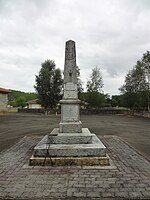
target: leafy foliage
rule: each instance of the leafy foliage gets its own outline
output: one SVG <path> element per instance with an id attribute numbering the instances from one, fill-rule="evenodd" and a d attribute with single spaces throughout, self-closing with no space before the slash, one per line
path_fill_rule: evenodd
<path id="1" fill-rule="evenodd" d="M 77 77 L 78 83 L 77 84 L 78 94 L 79 98 L 81 98 L 81 94 L 82 94 L 84 90 L 82 84 L 84 82 L 81 81 L 80 74 L 80 70 L 78 66 L 76 66 L 77 68 Z"/>
<path id="2" fill-rule="evenodd" d="M 148 89 L 145 74 L 145 72 L 143 68 L 142 63 L 141 61 L 138 61 L 134 68 L 127 73 L 129 74 L 127 74 L 125 79 L 125 83 L 120 89 L 122 93 L 131 92 L 135 93 L 140 91 L 144 91 Z"/>
<path id="3" fill-rule="evenodd" d="M 103 81 L 101 73 L 99 68 L 96 67 L 92 69 L 92 73 L 90 77 L 90 80 L 88 80 L 87 85 L 87 91 L 90 92 L 101 92 L 102 90 L 103 85 Z"/>
<path id="4" fill-rule="evenodd" d="M 38 76 L 36 76 L 36 82 L 35 86 L 34 86 L 38 94 L 41 104 L 46 108 L 55 108 L 58 102 L 61 98 L 62 84 L 63 82 L 61 73 L 60 69 L 56 68 L 55 62 L 51 60 L 46 60 L 42 65 Z"/>
<path id="5" fill-rule="evenodd" d="M 121 101 L 121 95 L 113 95 L 111 98 L 111 106 L 114 107 L 118 107 L 122 106 Z"/>
<path id="6" fill-rule="evenodd" d="M 37 94 L 35 93 L 31 93 L 14 90 L 11 90 L 11 93 L 8 94 L 8 104 L 14 107 L 21 107 L 19 106 L 24 107 L 26 106 L 26 102 L 30 100 L 35 99 L 37 98 Z"/>
<path id="7" fill-rule="evenodd" d="M 101 93 L 97 92 L 89 92 L 87 96 L 87 102 L 89 106 L 89 107 L 93 108 L 97 108 L 104 107 L 105 103 L 105 95 Z"/>
<path id="8" fill-rule="evenodd" d="M 133 68 L 133 69 L 128 72 L 125 78 L 125 82 L 123 86 L 121 86 L 120 90 L 123 95 L 123 101 L 125 105 L 126 106 L 131 108 L 140 109 L 144 109 L 147 107 L 149 111 L 150 107 L 150 102 L 149 104 L 150 98 L 150 52 L 147 51 L 147 53 L 143 54 L 143 56 L 141 60 L 138 60 L 136 64 Z"/>
<path id="9" fill-rule="evenodd" d="M 22 107 L 22 108 L 26 106 L 26 98 L 23 96 L 19 96 L 21 97 L 17 98 L 16 103 L 18 107 Z"/>
<path id="10" fill-rule="evenodd" d="M 88 107 L 93 108 L 99 108 L 104 106 L 105 102 L 105 95 L 100 92 L 102 92 L 103 82 L 101 73 L 99 68 L 96 67 L 92 69 L 92 73 L 90 77 L 90 80 L 87 81 L 87 92 L 83 94 L 85 95 L 80 95 L 82 100 L 83 99 L 84 99 L 83 101 L 87 102 L 88 106 Z"/>

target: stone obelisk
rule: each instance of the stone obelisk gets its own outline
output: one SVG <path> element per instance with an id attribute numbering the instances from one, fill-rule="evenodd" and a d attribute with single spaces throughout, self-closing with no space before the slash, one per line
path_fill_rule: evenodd
<path id="1" fill-rule="evenodd" d="M 33 154 L 30 160 L 30 165 L 91 165 L 109 165 L 109 159 L 106 153 L 106 148 L 96 135 L 91 133 L 88 128 L 82 128 L 82 124 L 80 120 L 80 114 L 79 110 L 80 100 L 78 99 L 77 82 L 77 74 L 76 57 L 76 53 L 75 42 L 71 40 L 66 42 L 65 55 L 64 78 L 64 91 L 63 98 L 64 99 L 60 100 L 61 106 L 61 120 L 58 128 L 54 128 L 52 132 L 44 137 L 34 148 Z"/>
<path id="2" fill-rule="evenodd" d="M 59 132 L 62 133 L 81 133 L 82 131 L 82 125 L 80 119 L 79 108 L 80 100 L 78 99 L 77 82 L 77 72 L 76 59 L 76 55 L 75 42 L 71 40 L 70 40 L 66 42 L 65 55 L 64 77 L 64 92 L 63 99 L 60 101 L 61 105 L 61 121 L 59 127 Z"/>

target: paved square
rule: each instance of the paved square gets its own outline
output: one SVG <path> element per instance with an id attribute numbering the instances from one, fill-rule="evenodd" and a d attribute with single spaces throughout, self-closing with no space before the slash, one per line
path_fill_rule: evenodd
<path id="1" fill-rule="evenodd" d="M 110 157 L 114 164 L 110 167 L 52 167 L 48 166 L 38 167 L 28 166 L 28 161 L 32 153 L 33 148 L 41 138 L 41 136 L 29 136 L 22 139 L 14 146 L 0 154 L 0 198 L 3 199 L 77 199 L 120 199 L 124 198 L 129 199 L 150 199 L 150 162 L 130 147 L 118 137 L 112 136 L 100 137 L 100 138 L 106 146 Z"/>

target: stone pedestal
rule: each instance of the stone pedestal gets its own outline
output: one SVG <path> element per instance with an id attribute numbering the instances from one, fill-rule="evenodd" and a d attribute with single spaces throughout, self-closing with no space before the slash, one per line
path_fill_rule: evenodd
<path id="1" fill-rule="evenodd" d="M 64 93 L 63 98 L 64 99 L 60 100 L 61 108 L 61 121 L 59 125 L 60 128 L 59 129 L 60 133 L 81 133 L 82 131 L 82 124 L 80 120 L 80 100 L 78 99 L 77 88 L 77 84 L 72 82 L 69 82 L 64 84 Z"/>
<path id="2" fill-rule="evenodd" d="M 82 124 L 79 117 L 79 106 L 80 102 L 77 98 L 77 100 L 73 100 L 69 99 L 70 100 L 64 100 L 64 99 L 60 101 L 61 105 L 61 121 L 59 125 L 60 128 L 59 129 L 60 133 L 81 133 L 82 131 Z"/>
<path id="3" fill-rule="evenodd" d="M 109 159 L 106 153 L 106 148 L 95 134 L 91 134 L 88 128 L 82 128 L 82 132 L 80 133 L 60 133 L 58 128 L 55 128 L 50 134 L 45 136 L 36 146 L 33 151 L 33 155 L 30 159 L 30 165 L 63 165 L 98 165 L 102 166 L 109 165 Z"/>

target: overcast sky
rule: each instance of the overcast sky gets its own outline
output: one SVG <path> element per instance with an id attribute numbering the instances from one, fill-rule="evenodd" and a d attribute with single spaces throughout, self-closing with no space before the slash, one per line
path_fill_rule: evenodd
<path id="1" fill-rule="evenodd" d="M 134 66 L 137 60 L 141 58 L 143 53 L 150 49 L 150 0 L 0 0 L 0 87 L 9 88 L 24 91 L 34 91 L 35 77 L 38 73 L 42 63 L 47 59 L 51 59 L 55 61 L 57 67 L 63 70 L 64 64 L 65 42 L 70 39 L 76 41 L 77 63 L 81 71 L 81 78 L 85 85 L 87 80 L 91 73 L 93 67 L 100 67 L 104 83 L 104 93 L 115 94 L 119 94 L 118 88 L 123 84 L 126 73 Z"/>

